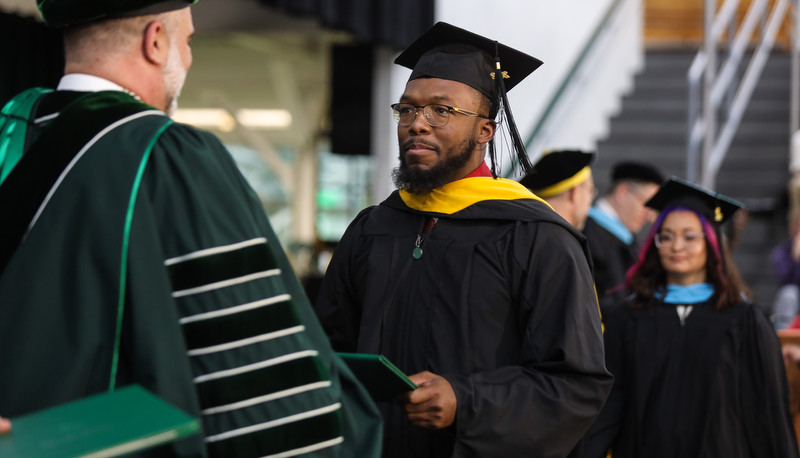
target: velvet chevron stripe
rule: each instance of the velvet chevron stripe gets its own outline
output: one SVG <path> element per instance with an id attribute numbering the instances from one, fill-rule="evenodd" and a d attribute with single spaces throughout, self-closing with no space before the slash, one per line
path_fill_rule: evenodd
<path id="1" fill-rule="evenodd" d="M 303 414 L 248 428 L 244 431 L 236 431 L 206 438 L 208 448 L 211 455 L 216 456 L 257 456 L 258 450 L 262 453 L 266 452 L 267 456 L 284 457 L 294 456 L 332 446 L 342 442 L 342 417 L 340 405 L 336 404 L 330 408 L 319 409 L 322 413 L 313 412 L 308 415 Z M 264 448 L 264 444 L 269 444 L 268 450 Z"/>
<path id="2" fill-rule="evenodd" d="M 208 320 L 191 322 L 183 324 L 183 331 L 186 344 L 189 351 L 225 344 L 279 331 L 298 326 L 302 323 L 289 300 L 264 307 L 243 311 L 239 313 L 219 316 Z"/>
<path id="3" fill-rule="evenodd" d="M 250 244 L 242 243 L 216 249 L 210 249 L 177 258 L 170 259 L 165 262 L 172 283 L 173 291 L 177 292 L 196 289 L 208 285 L 276 269 L 277 266 L 266 244 L 266 239 L 253 239 L 258 243 Z"/>
<path id="4" fill-rule="evenodd" d="M 233 375 L 209 379 L 196 384 L 202 408 L 209 409 L 241 402 L 271 394 L 283 392 L 290 392 L 294 389 L 329 381 L 330 376 L 315 351 L 300 352 L 299 358 L 272 364 L 268 361 L 242 373 L 234 373 L 237 371 L 226 371 Z M 329 384 L 314 385 L 318 388 L 327 387 Z"/>

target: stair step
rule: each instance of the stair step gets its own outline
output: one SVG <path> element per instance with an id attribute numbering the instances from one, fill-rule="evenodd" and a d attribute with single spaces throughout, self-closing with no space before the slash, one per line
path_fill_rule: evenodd
<path id="1" fill-rule="evenodd" d="M 672 145 L 686 145 L 688 126 L 682 122 L 661 123 L 650 120 L 634 119 L 630 120 L 614 119 L 611 124 L 611 135 L 608 140 L 617 144 L 632 143 L 642 143 L 647 144 L 662 143 Z M 760 148 L 766 145 L 786 144 L 788 133 L 788 127 L 780 123 L 760 122 L 747 122 L 740 125 L 733 142 L 755 146 Z"/>
<path id="2" fill-rule="evenodd" d="M 607 144 L 600 144 L 597 151 L 600 156 L 607 154 L 627 159 L 646 160 L 659 165 L 663 163 L 686 164 L 686 146 L 678 148 L 668 145 L 651 145 L 644 147 L 632 144 L 611 146 Z M 774 171 L 775 169 L 786 170 L 788 166 L 788 145 L 764 147 L 754 154 L 745 154 L 749 149 L 741 145 L 733 145 L 726 155 L 726 160 L 723 165 L 723 171 L 729 167 L 742 168 L 755 166 L 753 159 L 757 159 L 757 166 L 762 167 L 767 167 Z"/>
<path id="3" fill-rule="evenodd" d="M 640 119 L 644 117 L 649 119 L 670 120 L 686 122 L 688 114 L 688 102 L 686 98 L 678 99 L 669 99 L 655 103 L 651 100 L 646 100 L 636 97 L 623 99 L 622 110 L 616 119 Z M 744 119 L 779 121 L 788 125 L 789 113 L 789 102 L 788 97 L 778 101 L 755 98 L 749 102 L 745 110 Z"/>

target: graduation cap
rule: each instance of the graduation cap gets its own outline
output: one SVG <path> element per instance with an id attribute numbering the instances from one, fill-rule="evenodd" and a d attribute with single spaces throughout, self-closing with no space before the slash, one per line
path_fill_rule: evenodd
<path id="1" fill-rule="evenodd" d="M 198 1 L 196 0 L 37 0 L 37 5 L 46 24 L 55 27 L 69 26 L 104 19 L 131 17 L 153 14 L 157 14 L 186 7 Z"/>
<path id="2" fill-rule="evenodd" d="M 706 217 L 709 221 L 714 222 L 718 226 L 728 220 L 738 210 L 744 207 L 742 203 L 736 200 L 718 193 L 711 191 L 689 182 L 673 176 L 664 181 L 657 192 L 645 205 L 659 211 L 675 206 L 681 206 L 686 207 Z"/>
<path id="3" fill-rule="evenodd" d="M 444 22 L 438 22 L 416 40 L 393 61 L 412 70 L 409 81 L 420 78 L 440 78 L 464 83 L 479 91 L 489 98 L 491 104 L 490 117 L 494 119 L 502 107 L 517 158 L 525 173 L 529 173 L 532 168 L 511 112 L 506 93 L 541 65 L 541 61 L 531 56 L 490 39 Z M 497 176 L 494 140 L 489 145 L 493 174 Z"/>
<path id="4" fill-rule="evenodd" d="M 534 166 L 535 170 L 524 177 L 520 182 L 525 186 L 541 197 L 546 198 L 560 194 L 585 181 L 591 173 L 589 166 L 595 158 L 595 153 L 576 150 L 560 150 L 547 152 Z"/>
<path id="5" fill-rule="evenodd" d="M 612 171 L 612 181 L 629 180 L 634 180 L 658 184 L 660 184 L 664 181 L 664 177 L 654 168 L 642 163 L 627 161 L 629 162 L 622 162 L 615 165 Z"/>

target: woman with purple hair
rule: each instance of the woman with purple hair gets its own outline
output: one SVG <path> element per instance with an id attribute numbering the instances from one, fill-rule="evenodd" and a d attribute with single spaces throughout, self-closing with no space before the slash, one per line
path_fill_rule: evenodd
<path id="1" fill-rule="evenodd" d="M 635 264 L 628 272 L 626 284 L 628 295 L 625 306 L 605 318 L 606 363 L 615 378 L 615 385 L 602 412 L 588 433 L 587 456 L 604 457 L 610 448 L 614 458 L 639 457 L 800 457 L 789 410 L 787 382 L 778 339 L 766 317 L 749 302 L 746 289 L 719 235 L 719 227 L 743 204 L 674 177 L 666 181 L 646 205 L 660 211 Z"/>

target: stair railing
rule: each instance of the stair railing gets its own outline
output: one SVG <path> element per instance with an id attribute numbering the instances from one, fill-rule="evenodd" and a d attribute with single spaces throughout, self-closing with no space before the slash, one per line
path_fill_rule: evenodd
<path id="1" fill-rule="evenodd" d="M 739 0 L 726 0 L 717 12 L 715 0 L 705 0 L 704 44 L 695 57 L 687 73 L 689 88 L 687 158 L 687 178 L 710 189 L 715 189 L 716 176 L 726 155 L 750 99 L 774 45 L 775 39 L 787 13 L 790 0 L 776 0 L 767 20 L 768 0 L 753 0 L 737 30 L 736 16 Z M 791 129 L 796 131 L 798 122 L 798 76 L 800 72 L 798 62 L 798 0 L 791 0 L 794 4 L 792 19 L 793 24 L 792 51 L 792 76 Z M 756 50 L 739 80 L 738 71 L 757 25 L 760 29 Z M 727 30 L 727 56 L 718 63 L 720 40 Z"/>
<path id="2" fill-rule="evenodd" d="M 542 148 L 553 140 L 553 134 L 566 117 L 565 107 L 569 107 L 575 96 L 586 84 L 584 80 L 592 77 L 593 72 L 597 72 L 596 61 L 602 53 L 607 51 L 604 47 L 614 34 L 619 32 L 623 27 L 630 27 L 626 15 L 632 11 L 637 15 L 641 4 L 640 0 L 611 0 L 605 11 L 570 67 L 567 73 L 548 101 L 530 133 L 525 140 L 525 146 L 532 161 L 536 163 L 542 152 Z M 510 178 L 518 174 L 518 165 L 515 159 L 503 176 Z"/>

